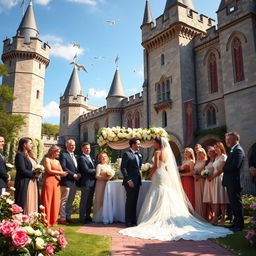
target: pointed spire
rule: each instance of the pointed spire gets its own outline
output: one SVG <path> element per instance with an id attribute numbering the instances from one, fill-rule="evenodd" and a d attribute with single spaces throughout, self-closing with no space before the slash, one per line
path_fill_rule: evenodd
<path id="1" fill-rule="evenodd" d="M 147 24 L 149 24 L 153 22 L 151 11 L 149 0 L 146 0 L 146 3 L 145 8 L 143 21 L 142 25 Z"/>
<path id="2" fill-rule="evenodd" d="M 125 98 L 124 88 L 122 82 L 120 74 L 119 69 L 117 68 L 111 85 L 107 98 L 110 97 L 121 97 Z"/>
<path id="3" fill-rule="evenodd" d="M 38 37 L 39 33 L 36 22 L 34 12 L 32 1 L 33 0 L 30 0 L 30 2 L 24 15 L 17 31 L 17 35 L 22 36 L 24 36 L 26 41 L 30 41 L 30 37 Z"/>
<path id="4" fill-rule="evenodd" d="M 64 93 L 64 96 L 73 96 L 77 97 L 79 95 L 83 95 L 83 93 L 81 87 L 79 78 L 76 67 L 74 67 L 72 74 L 67 85 L 66 89 Z"/>
<path id="5" fill-rule="evenodd" d="M 181 0 L 167 0 L 166 3 L 164 12 L 165 11 L 166 11 L 171 7 L 179 2 L 182 3 L 184 2 Z"/>
<path id="6" fill-rule="evenodd" d="M 219 6 L 218 11 L 219 11 L 225 8 L 226 6 L 226 2 L 228 1 L 224 0 L 221 0 L 221 2 Z"/>

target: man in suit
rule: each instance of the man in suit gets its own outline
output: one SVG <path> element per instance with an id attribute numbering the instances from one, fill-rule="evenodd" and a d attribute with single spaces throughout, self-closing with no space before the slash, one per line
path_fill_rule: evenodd
<path id="1" fill-rule="evenodd" d="M 77 166 L 77 162 L 76 157 L 74 153 L 76 146 L 75 141 L 71 139 L 69 139 L 66 143 L 66 150 L 60 153 L 60 161 L 63 171 L 67 172 L 69 174 L 65 177 L 62 177 L 60 182 L 61 188 L 61 194 L 60 217 L 60 223 L 64 225 L 68 224 L 73 222 L 71 218 L 72 210 L 72 206 L 75 196 L 77 188 L 76 183 L 80 178 L 81 176 L 78 172 Z"/>
<path id="2" fill-rule="evenodd" d="M 241 194 L 242 188 L 240 180 L 240 174 L 243 162 L 245 155 L 243 150 L 239 143 L 240 137 L 238 133 L 234 132 L 230 132 L 225 135 L 225 139 L 227 147 L 231 148 L 229 155 L 223 168 L 223 186 L 226 186 L 230 202 L 230 204 L 234 217 L 233 224 L 229 227 L 234 231 L 241 231 L 244 227 L 244 220 L 243 207 L 241 198 Z"/>
<path id="3" fill-rule="evenodd" d="M 96 174 L 95 169 L 95 161 L 90 157 L 91 150 L 90 143 L 86 142 L 82 144 L 82 155 L 79 157 L 78 162 L 78 168 L 79 172 L 81 175 L 80 183 L 81 189 L 81 198 L 80 202 L 79 211 L 80 221 L 85 224 L 90 223 L 92 220 L 90 216 L 92 207 L 96 181 L 95 174 Z"/>
<path id="4" fill-rule="evenodd" d="M 121 171 L 123 175 L 123 184 L 125 188 L 126 192 L 125 216 L 126 226 L 129 227 L 137 225 L 136 209 L 137 205 L 138 197 L 141 184 L 141 176 L 140 171 L 142 163 L 142 155 L 138 152 L 140 148 L 140 140 L 137 138 L 132 138 L 129 142 L 130 147 L 129 151 L 128 151 L 123 154 L 121 166 Z"/>
<path id="5" fill-rule="evenodd" d="M 0 152 L 0 195 L 5 191 L 8 186 L 7 185 L 8 180 L 9 182 L 10 177 L 7 172 L 6 164 L 3 157 Z M 0 135 L 0 151 L 2 151 L 4 146 L 5 142 L 4 136 Z"/>
<path id="6" fill-rule="evenodd" d="M 253 178 L 254 183 L 256 184 L 256 143 L 255 143 L 252 148 L 252 152 L 249 160 L 249 169 L 251 174 Z"/>

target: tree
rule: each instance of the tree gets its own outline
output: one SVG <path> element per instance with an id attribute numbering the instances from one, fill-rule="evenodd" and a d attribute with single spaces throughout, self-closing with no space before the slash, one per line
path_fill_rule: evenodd
<path id="1" fill-rule="evenodd" d="M 21 115 L 8 113 L 6 107 L 7 104 L 11 104 L 15 99 L 14 95 L 13 94 L 13 89 L 6 85 L 0 85 L 0 133 L 4 136 L 6 141 L 8 142 L 12 141 L 15 137 L 17 137 L 18 133 L 21 128 L 25 123 L 25 117 Z M 0 64 L 0 78 L 3 76 L 8 76 L 7 70 L 5 66 L 2 64 Z"/>
<path id="2" fill-rule="evenodd" d="M 48 135 L 49 136 L 53 136 L 51 135 L 55 136 L 59 135 L 59 125 L 56 125 L 48 123 L 43 123 L 42 126 L 42 134 Z"/>

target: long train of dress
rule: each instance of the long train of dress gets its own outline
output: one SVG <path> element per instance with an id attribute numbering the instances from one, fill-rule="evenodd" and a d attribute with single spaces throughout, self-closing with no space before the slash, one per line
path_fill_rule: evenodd
<path id="1" fill-rule="evenodd" d="M 138 226 L 124 229 L 119 231 L 123 235 L 145 239 L 155 239 L 165 241 L 178 240 L 182 239 L 187 240 L 206 240 L 209 238 L 223 237 L 233 233 L 229 230 L 222 227 L 216 227 L 206 222 L 199 220 L 190 213 L 187 206 L 177 190 L 172 188 L 169 177 L 167 173 L 165 163 L 160 162 L 158 168 L 152 177 L 152 184 L 145 198 L 138 220 Z"/>

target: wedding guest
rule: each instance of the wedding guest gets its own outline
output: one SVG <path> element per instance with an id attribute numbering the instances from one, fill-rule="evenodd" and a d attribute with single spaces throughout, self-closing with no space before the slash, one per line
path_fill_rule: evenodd
<path id="1" fill-rule="evenodd" d="M 210 181 L 212 182 L 212 186 L 213 212 L 213 218 L 211 222 L 212 224 L 216 224 L 218 221 L 218 216 L 220 208 L 221 210 L 221 224 L 224 225 L 227 205 L 229 201 L 226 189 L 222 184 L 223 174 L 223 169 L 222 169 L 225 163 L 227 158 L 226 151 L 224 146 L 222 142 L 219 142 L 215 143 L 214 147 L 216 154 L 216 158 L 213 164 L 214 170 L 213 174 L 209 180 Z"/>
<path id="2" fill-rule="evenodd" d="M 75 196 L 77 188 L 76 183 L 80 178 L 81 176 L 78 172 L 77 165 L 77 161 L 76 157 L 74 153 L 76 146 L 75 141 L 71 139 L 69 139 L 66 143 L 66 150 L 60 153 L 60 163 L 63 170 L 63 171 L 68 173 L 67 177 L 62 177 L 60 182 L 61 188 L 61 194 L 60 217 L 60 224 L 66 225 L 70 223 L 74 223 L 74 222 L 71 218 L 72 210 L 72 206 Z"/>
<path id="3" fill-rule="evenodd" d="M 206 207 L 204 203 L 203 205 L 203 198 L 204 190 L 205 178 L 201 176 L 201 173 L 205 168 L 206 163 L 207 159 L 207 155 L 204 149 L 202 147 L 197 149 L 196 158 L 196 160 L 193 173 L 194 175 L 195 195 L 195 209 L 198 214 L 202 217 L 206 219 Z"/>
<path id="4" fill-rule="evenodd" d="M 15 203 L 23 208 L 23 213 L 27 215 L 32 214 L 30 213 L 38 212 L 38 207 L 40 203 L 40 197 L 39 195 L 38 180 L 41 174 L 34 171 L 37 164 L 35 158 L 32 153 L 33 144 L 31 138 L 24 137 L 19 140 L 18 147 L 18 151 L 15 157 L 16 176 L 15 179 Z"/>
<path id="5" fill-rule="evenodd" d="M 203 202 L 206 206 L 206 216 L 208 221 L 211 221 L 213 216 L 213 195 L 212 197 L 213 191 L 213 182 L 210 181 L 211 178 L 213 174 L 214 170 L 213 164 L 215 160 L 216 156 L 216 154 L 215 150 L 213 146 L 209 146 L 207 149 L 207 153 L 208 159 L 206 162 L 206 164 L 205 169 L 208 170 L 209 174 L 209 175 L 205 180 L 204 191 L 203 198 Z"/>
<path id="6" fill-rule="evenodd" d="M 225 135 L 225 139 L 227 147 L 231 148 L 229 155 L 223 168 L 224 175 L 223 176 L 223 184 L 227 189 L 230 204 L 234 217 L 232 228 L 233 231 L 241 231 L 244 227 L 244 219 L 243 206 L 241 198 L 241 194 L 242 188 L 240 180 L 240 174 L 245 156 L 243 148 L 239 144 L 240 139 L 240 135 L 235 132 L 230 132 Z"/>
<path id="7" fill-rule="evenodd" d="M 202 145 L 201 144 L 196 144 L 194 147 L 194 151 L 196 155 L 198 151 L 198 150 L 202 148 Z"/>
<path id="8" fill-rule="evenodd" d="M 181 166 L 180 165 L 179 170 L 181 174 L 181 180 L 184 191 L 186 194 L 193 208 L 195 208 L 195 193 L 194 180 L 192 171 L 194 170 L 195 160 L 194 152 L 192 148 L 185 148 L 184 153 L 184 159 Z"/>
<path id="9" fill-rule="evenodd" d="M 46 217 L 49 226 L 56 226 L 58 218 L 60 206 L 60 181 L 61 177 L 65 177 L 69 174 L 63 171 L 59 161 L 58 160 L 60 153 L 60 147 L 53 145 L 48 151 L 47 155 L 44 160 L 45 174 L 41 194 L 42 204 L 45 208 Z"/>
<path id="10" fill-rule="evenodd" d="M 87 142 L 86 142 L 82 144 L 82 155 L 79 157 L 78 162 L 78 167 L 79 173 L 81 176 L 80 184 L 81 188 L 81 198 L 80 202 L 79 211 L 80 222 L 84 223 L 85 224 L 92 222 L 91 213 L 92 209 L 93 199 L 95 188 L 96 179 L 95 176 L 96 175 L 95 168 L 95 163 L 91 156 L 90 155 L 91 151 L 91 147 L 89 143 Z"/>
<path id="11" fill-rule="evenodd" d="M 252 148 L 252 152 L 249 160 L 249 166 L 250 174 L 252 175 L 254 183 L 256 184 L 256 143 L 255 143 Z"/>
<path id="12" fill-rule="evenodd" d="M 114 174 L 114 170 L 112 168 L 108 163 L 109 163 L 109 158 L 107 154 L 108 153 L 103 152 L 98 155 L 98 157 L 99 163 L 96 168 L 96 178 L 95 197 L 93 207 L 93 222 L 103 222 L 102 209 L 103 206 L 104 192 L 107 181 L 111 179 L 112 178 Z"/>
<path id="13" fill-rule="evenodd" d="M 8 188 L 8 184 L 7 184 L 10 179 L 10 177 L 7 170 L 5 161 L 3 157 L 0 152 L 0 196 L 4 191 L 5 193 L 7 186 Z M 4 136 L 0 135 L 0 151 L 2 151 L 4 146 L 5 142 Z"/>

